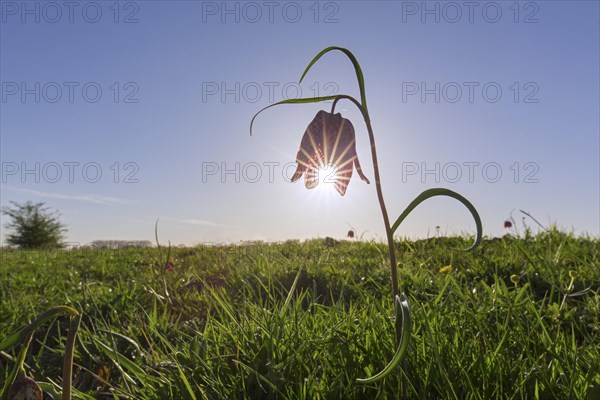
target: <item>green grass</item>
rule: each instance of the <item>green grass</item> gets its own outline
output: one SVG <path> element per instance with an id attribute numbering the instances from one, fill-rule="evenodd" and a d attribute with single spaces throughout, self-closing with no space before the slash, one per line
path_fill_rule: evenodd
<path id="1" fill-rule="evenodd" d="M 343 241 L 332 245 L 321 240 L 273 244 L 259 243 L 240 246 L 204 246 L 171 250 L 172 272 L 163 271 L 166 249 L 80 250 L 47 252 L 3 250 L 0 271 L 0 340 L 25 326 L 37 315 L 54 305 L 69 304 L 83 313 L 74 359 L 74 397 L 109 399 L 379 399 L 400 397 L 402 373 L 407 374 L 407 396 L 418 399 L 571 398 L 600 399 L 600 240 L 580 238 L 553 230 L 536 236 L 484 240 L 480 248 L 470 254 L 456 250 L 471 245 L 468 238 L 449 238 L 397 243 L 400 285 L 409 296 L 414 323 L 405 372 L 399 369 L 382 381 L 367 385 L 355 382 L 381 370 L 394 353 L 393 310 L 385 245 L 373 243 Z M 36 332 L 26 360 L 26 370 L 48 391 L 59 391 L 68 320 L 65 316 L 49 322 Z M 0 354 L 0 380 L 7 379 L 19 346 Z M 578 272 L 571 289 L 569 271 Z M 516 285 L 509 279 L 514 273 L 521 278 Z M 451 272 L 439 272 L 442 267 L 452 265 Z M 295 291 L 289 291 L 298 275 Z"/>

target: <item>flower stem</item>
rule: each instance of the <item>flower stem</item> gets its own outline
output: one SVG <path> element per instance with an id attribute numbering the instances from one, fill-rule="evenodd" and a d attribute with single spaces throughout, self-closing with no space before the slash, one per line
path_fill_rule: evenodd
<path id="1" fill-rule="evenodd" d="M 367 127 L 371 146 L 371 150 L 376 188 L 378 198 L 380 207 L 384 222 L 388 244 L 391 277 L 392 297 L 393 302 L 399 293 L 397 274 L 397 267 L 393 237 L 390 225 L 389 218 L 383 196 L 379 171 L 374 133 L 372 128 L 369 114 L 367 108 L 362 105 L 353 97 L 346 95 L 339 95 L 333 101 L 331 113 L 334 113 L 337 102 L 342 99 L 346 99 L 352 101 L 360 110 Z M 400 343 L 400 336 L 401 332 L 396 331 L 396 343 Z"/>
<path id="2" fill-rule="evenodd" d="M 347 95 L 339 95 L 333 101 L 331 113 L 333 114 L 337 103 L 340 99 L 346 99 L 351 101 L 357 106 L 361 113 L 366 124 L 370 140 L 372 157 L 376 188 L 379 203 L 385 227 L 388 244 L 392 293 L 392 301 L 394 305 L 399 292 L 397 274 L 397 266 L 393 236 L 385 203 L 382 190 L 374 134 L 371 123 L 369 114 L 367 108 L 359 103 L 355 98 Z M 406 376 L 402 375 L 402 391 L 401 398 L 407 398 L 406 383 Z M 397 328 L 395 331 L 395 341 L 397 346 L 400 346 L 402 332 Z M 403 370 L 406 372 L 408 368 L 406 360 L 404 358 L 402 365 Z"/>

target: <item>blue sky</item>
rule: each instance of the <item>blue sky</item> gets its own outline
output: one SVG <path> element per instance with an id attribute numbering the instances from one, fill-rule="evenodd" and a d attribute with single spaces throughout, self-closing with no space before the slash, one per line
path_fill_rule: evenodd
<path id="1" fill-rule="evenodd" d="M 465 195 L 480 211 L 486 236 L 504 235 L 503 221 L 512 214 L 521 229 L 521 208 L 543 223 L 597 236 L 600 232 L 599 3 L 595 1 L 479 2 L 396 2 L 388 1 L 206 2 L 196 1 L 78 2 L 70 7 L 63 2 L 1 1 L 0 44 L 1 205 L 29 200 L 42 201 L 61 212 L 68 229 L 68 241 L 81 244 L 100 239 L 154 240 L 154 222 L 159 219 L 160 240 L 178 244 L 319 237 L 343 238 L 350 227 L 371 240 L 385 238 L 374 185 L 363 183 L 355 173 L 344 198 L 328 187 L 307 191 L 301 182 L 289 183 L 302 134 L 318 110 L 329 109 L 330 104 L 288 105 L 272 108 L 257 117 L 254 136 L 248 134 L 248 124 L 255 112 L 274 101 L 299 95 L 349 94 L 360 97 L 351 63 L 340 53 L 329 53 L 313 67 L 301 85 L 296 85 L 303 69 L 320 50 L 333 44 L 353 51 L 364 71 L 369 110 L 375 132 L 384 194 L 392 220 L 424 189 L 443 186 Z M 474 233 L 474 225 L 465 209 L 452 199 L 439 198 L 423 203 L 399 229 L 398 236 L 423 237 L 435 235 L 437 225 L 444 234 Z M 373 176 L 367 133 L 358 111 L 347 101 L 337 107 L 356 127 L 358 155 L 368 178 Z"/>

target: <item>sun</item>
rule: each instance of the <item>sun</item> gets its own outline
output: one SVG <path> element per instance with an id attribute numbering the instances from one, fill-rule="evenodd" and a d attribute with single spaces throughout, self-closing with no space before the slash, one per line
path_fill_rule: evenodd
<path id="1" fill-rule="evenodd" d="M 340 197 L 336 185 L 338 181 L 338 168 L 332 164 L 328 165 L 322 165 L 316 168 L 313 168 L 307 171 L 307 176 L 312 182 L 314 178 L 314 185 L 311 185 L 307 202 L 314 204 L 320 209 L 332 210 L 339 205 L 339 201 Z"/>
<path id="2" fill-rule="evenodd" d="M 316 176 L 318 184 L 317 187 L 320 191 L 324 192 L 328 192 L 335 191 L 335 185 L 338 179 L 338 173 L 339 169 L 336 165 L 332 164 L 328 164 L 320 167 L 316 172 Z"/>

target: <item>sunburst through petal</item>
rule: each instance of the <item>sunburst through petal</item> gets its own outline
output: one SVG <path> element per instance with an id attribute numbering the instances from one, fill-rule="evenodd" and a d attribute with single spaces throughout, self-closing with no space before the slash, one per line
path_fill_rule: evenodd
<path id="1" fill-rule="evenodd" d="M 340 113 L 334 114 L 321 110 L 317 114 L 304 133 L 296 159 L 298 166 L 291 179 L 293 183 L 305 174 L 305 187 L 310 190 L 320 185 L 333 185 L 342 197 L 346 191 L 355 167 L 363 181 L 370 183 L 362 171 L 356 151 L 356 144 L 354 127 L 349 120 L 342 117 Z"/>

